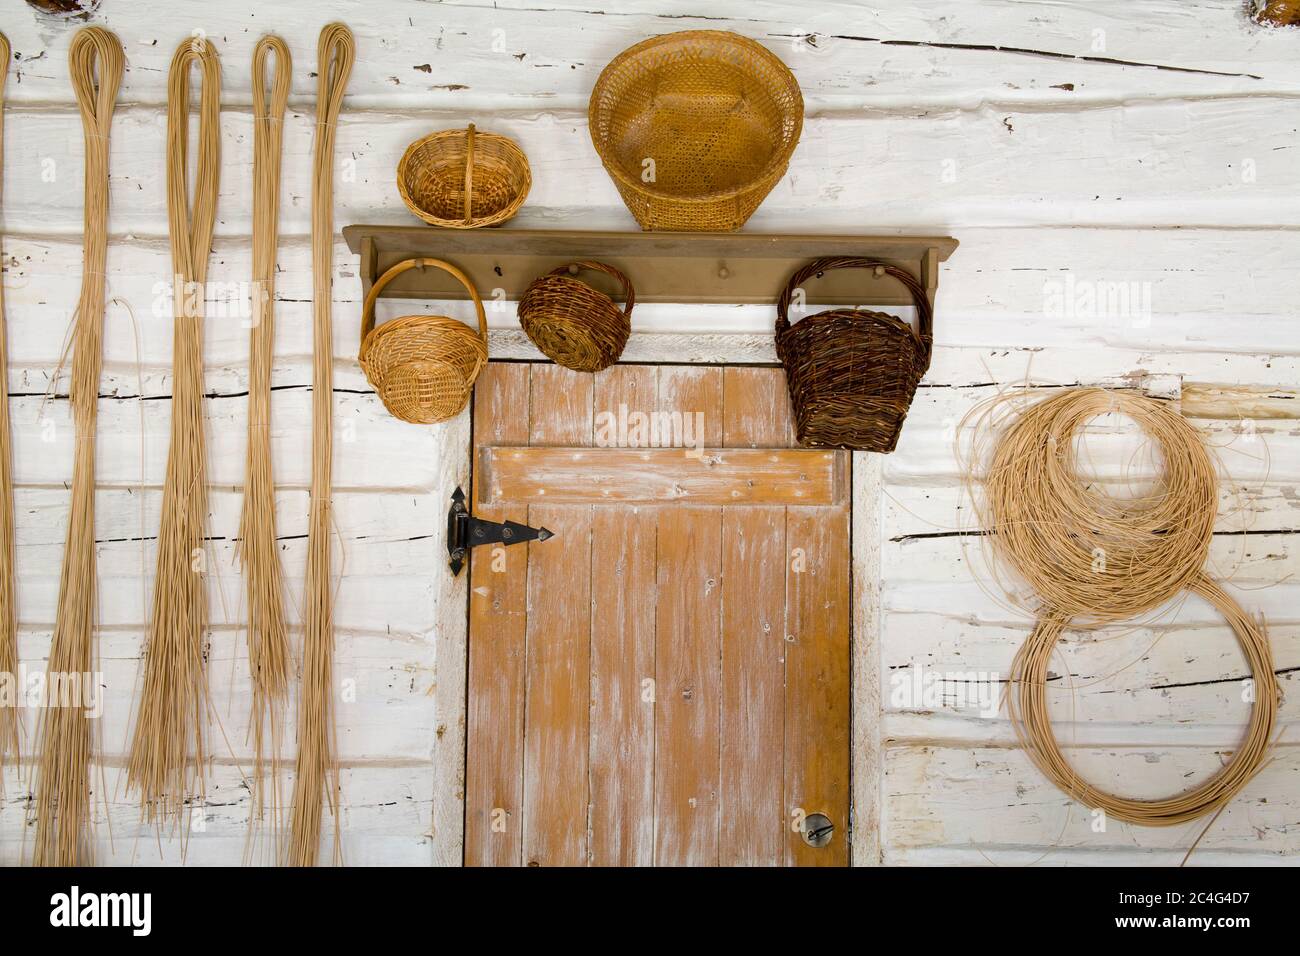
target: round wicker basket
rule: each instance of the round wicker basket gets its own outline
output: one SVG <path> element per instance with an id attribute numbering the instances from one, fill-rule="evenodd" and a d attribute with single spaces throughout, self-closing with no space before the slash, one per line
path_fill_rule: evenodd
<path id="1" fill-rule="evenodd" d="M 533 281 L 520 299 L 518 313 L 522 328 L 542 353 L 560 365 L 582 372 L 600 371 L 618 361 L 630 335 L 630 317 L 634 303 L 634 290 L 628 278 L 614 267 L 599 262 L 583 260 L 559 267 Z M 576 277 L 583 270 L 599 271 L 614 277 L 623 287 L 625 305 L 621 310 L 610 296 Z"/>
<path id="2" fill-rule="evenodd" d="M 726 31 L 687 31 L 650 38 L 629 48 L 608 64 L 596 82 L 589 103 L 589 129 L 597 152 L 635 219 L 646 230 L 731 231 L 741 227 L 785 172 L 802 130 L 803 98 L 794 76 L 778 57 L 753 40 Z"/>
<path id="3" fill-rule="evenodd" d="M 462 411 L 468 403 L 474 381 L 488 360 L 486 316 L 482 301 L 467 276 L 453 265 L 433 258 L 408 259 L 395 264 L 376 280 L 365 300 L 363 308 L 359 362 L 367 378 L 391 413 L 400 420 L 417 424 L 430 424 L 450 419 Z M 409 315 L 375 326 L 374 307 L 380 291 L 397 276 L 410 269 L 433 266 L 451 274 L 468 289 L 477 311 L 478 331 L 452 317 L 436 315 Z"/>
<path id="4" fill-rule="evenodd" d="M 523 204 L 531 185 L 530 168 L 525 154 L 511 139 L 495 134 L 478 132 L 472 123 L 466 129 L 443 130 L 426 136 L 410 144 L 397 165 L 397 182 L 400 195 L 409 209 L 426 223 L 451 228 L 474 228 L 497 225 L 512 218 Z"/>

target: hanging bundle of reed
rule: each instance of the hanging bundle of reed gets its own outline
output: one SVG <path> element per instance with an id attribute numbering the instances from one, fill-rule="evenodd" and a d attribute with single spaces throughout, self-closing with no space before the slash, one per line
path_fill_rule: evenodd
<path id="1" fill-rule="evenodd" d="M 14 518 L 11 465 L 12 457 L 7 381 L 8 370 L 6 333 L 2 284 L 0 286 L 0 674 L 16 674 L 18 663 L 16 601 L 14 562 L 15 555 Z M 7 755 L 19 760 L 19 727 L 17 707 L 0 704 L 0 770 Z M 0 34 L 0 124 L 0 183 L 2 183 L 3 157 L 3 97 L 11 51 L 8 38 Z"/>
<path id="2" fill-rule="evenodd" d="M 283 600 L 283 576 L 276 543 L 275 500 L 270 437 L 271 383 L 274 337 L 274 277 L 276 261 L 283 122 L 290 87 L 291 61 L 289 50 L 282 38 L 270 34 L 258 40 L 253 57 L 254 164 L 253 171 L 252 290 L 248 435 L 245 484 L 240 527 L 240 555 L 246 582 L 248 602 L 247 641 L 253 692 L 251 722 L 255 759 L 253 782 L 254 816 L 260 817 L 264 808 L 268 745 L 270 753 L 270 790 L 274 799 L 278 777 L 279 734 L 288 693 L 289 655 Z M 267 65 L 273 55 L 274 71 L 269 102 L 266 87 Z"/>
<path id="3" fill-rule="evenodd" d="M 355 43 L 349 28 L 336 22 L 323 28 L 318 43 L 318 87 L 312 192 L 312 242 L 314 287 L 313 444 L 301 692 L 298 714 L 298 746 L 288 863 L 299 866 L 314 866 L 318 860 L 323 800 L 328 800 L 335 823 L 334 857 L 339 856 L 337 767 L 334 753 L 332 697 L 333 631 L 333 597 L 330 568 L 329 532 L 332 524 L 330 503 L 332 474 L 332 353 L 333 155 L 337 121 L 355 56 Z"/>
<path id="4" fill-rule="evenodd" d="M 190 795 L 202 792 L 205 756 L 203 727 L 207 700 L 203 668 L 206 609 L 204 533 L 207 511 L 203 400 L 202 341 L 206 279 L 218 192 L 220 67 L 216 51 L 208 39 L 195 37 L 180 44 L 170 65 L 167 136 L 167 181 L 169 224 L 174 281 L 173 389 L 171 435 L 158 541 L 158 556 L 144 673 L 128 765 L 128 787 L 139 793 L 145 818 L 151 822 L 166 818 L 177 821 Z M 187 165 L 190 110 L 190 71 L 197 65 L 201 74 L 198 147 L 193 203 L 189 198 Z"/>
<path id="5" fill-rule="evenodd" d="M 85 152 L 83 272 L 73 334 L 73 358 L 70 403 L 75 430 L 74 458 L 69 521 L 66 536 L 55 625 L 48 664 L 49 673 L 91 675 L 95 669 L 94 637 L 96 589 L 94 511 L 97 408 L 102 352 L 109 190 L 109 137 L 115 102 L 124 67 L 123 48 L 115 35 L 99 27 L 87 27 L 75 34 L 69 50 L 69 69 L 82 120 Z M 37 865 L 76 865 L 90 862 L 89 829 L 92 726 L 81 706 L 45 707 L 40 724 L 40 755 L 34 797 L 35 832 L 34 861 Z"/>

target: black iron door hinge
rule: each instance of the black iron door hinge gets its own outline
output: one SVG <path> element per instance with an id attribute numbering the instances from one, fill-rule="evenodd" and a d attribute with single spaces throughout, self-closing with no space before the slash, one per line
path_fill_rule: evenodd
<path id="1" fill-rule="evenodd" d="M 452 497 L 452 503 L 448 513 L 447 543 L 453 575 L 458 575 L 462 569 L 470 549 L 477 546 L 491 544 L 511 545 L 532 540 L 545 541 L 555 535 L 545 527 L 537 529 L 511 521 L 501 523 L 480 519 L 470 514 L 465 504 L 464 491 L 458 487 Z"/>

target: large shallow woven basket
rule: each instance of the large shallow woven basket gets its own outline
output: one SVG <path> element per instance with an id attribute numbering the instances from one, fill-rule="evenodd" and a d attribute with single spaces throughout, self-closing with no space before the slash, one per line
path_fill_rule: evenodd
<path id="1" fill-rule="evenodd" d="M 609 63 L 598 78 L 589 102 L 589 131 L 601 160 L 638 223 L 646 230 L 730 231 L 741 227 L 785 172 L 803 126 L 803 100 L 795 77 L 778 57 L 753 40 L 725 31 L 687 31 L 650 38 L 629 48 Z"/>
<path id="2" fill-rule="evenodd" d="M 431 424 L 452 418 L 466 407 L 474 381 L 488 360 L 486 317 L 482 301 L 467 276 L 451 264 L 432 258 L 408 259 L 395 264 L 376 280 L 365 300 L 363 308 L 359 361 L 367 379 L 396 418 L 415 424 Z M 431 267 L 439 268 L 457 278 L 469 292 L 477 309 L 478 331 L 451 317 L 429 314 L 404 316 L 375 327 L 375 304 L 381 290 L 395 277 L 412 268 Z"/>
<path id="3" fill-rule="evenodd" d="M 775 339 L 778 356 L 785 369 L 798 440 L 804 446 L 836 447 L 887 453 L 894 450 L 919 381 L 929 367 L 932 348 L 932 307 L 923 285 L 906 270 L 872 259 L 845 257 L 816 259 L 793 274 L 779 298 Z M 911 293 L 918 315 L 917 329 L 897 317 L 880 312 L 850 309 L 832 309 L 790 323 L 788 316 L 794 294 L 807 280 L 826 271 L 843 268 L 871 268 L 898 279 Z"/>
<path id="4" fill-rule="evenodd" d="M 542 353 L 560 365 L 582 372 L 597 372 L 618 361 L 630 335 L 630 317 L 634 303 L 634 290 L 628 278 L 614 267 L 599 262 L 583 260 L 559 267 L 533 281 L 520 299 L 518 313 L 522 328 Z M 576 277 L 583 270 L 599 271 L 614 277 L 623 287 L 625 306 L 621 309 L 609 295 Z"/>
<path id="5" fill-rule="evenodd" d="M 397 176 L 398 191 L 409 210 L 429 224 L 451 228 L 474 228 L 497 225 L 513 217 L 522 205 L 531 186 L 530 168 L 525 154 L 512 140 L 496 134 L 479 132 L 471 123 L 468 128 L 435 132 L 410 144 L 399 162 Z"/>

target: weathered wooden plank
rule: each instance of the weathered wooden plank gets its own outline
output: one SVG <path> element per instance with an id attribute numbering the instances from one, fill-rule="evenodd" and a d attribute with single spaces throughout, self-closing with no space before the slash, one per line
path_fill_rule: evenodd
<path id="1" fill-rule="evenodd" d="M 655 692 L 656 696 L 655 861 L 657 865 L 717 865 L 719 861 L 720 796 L 719 737 L 721 630 L 721 508 L 679 506 L 662 510 L 658 525 L 656 656 Z M 657 411 L 702 412 L 707 442 L 722 444 L 723 396 L 721 368 L 660 368 Z"/>
<path id="2" fill-rule="evenodd" d="M 849 860 L 848 831 L 850 800 L 850 618 L 848 545 L 850 530 L 848 508 L 787 509 L 786 541 L 790 571 L 786 576 L 786 633 L 785 810 L 789 824 L 786 830 L 786 863 L 798 865 L 846 865 Z M 830 844 L 820 847 L 806 845 L 797 824 L 813 813 L 826 813 L 835 828 Z"/>
<path id="3" fill-rule="evenodd" d="M 857 866 L 873 866 L 882 863 L 883 838 L 880 831 L 882 764 L 882 637 L 884 616 L 881 609 L 882 569 L 882 455 L 855 451 L 852 461 L 853 495 L 851 509 L 852 543 L 851 547 L 852 623 L 852 820 L 852 863 Z"/>
<path id="4" fill-rule="evenodd" d="M 748 224 L 752 232 L 788 232 L 792 223 L 815 221 L 823 231 L 853 232 L 869 221 L 875 229 L 925 233 L 942 221 L 948 228 L 1039 225 L 1069 221 L 1092 226 L 1161 226 L 1288 225 L 1298 218 L 1300 173 L 1286 158 L 1299 140 L 1300 99 L 1238 96 L 1189 103 L 1179 100 L 1105 106 L 1087 110 L 1041 108 L 904 110 L 807 116 L 789 170 Z M 532 113 L 495 118 L 491 130 L 514 138 L 530 158 L 534 184 L 515 226 L 626 230 L 634 223 L 590 144 L 582 114 L 558 123 L 552 115 Z M 17 233 L 72 232 L 81 228 L 79 191 L 65 187 L 81 178 L 80 122 L 74 110 L 13 112 L 6 123 L 6 222 Z M 110 199 L 115 231 L 146 237 L 166 235 L 165 191 L 155 185 L 164 178 L 164 130 L 154 109 L 119 111 L 114 122 Z M 337 131 L 340 182 L 388 184 L 407 144 L 429 131 L 428 112 L 360 113 L 344 110 Z M 251 113 L 245 109 L 222 111 L 223 167 L 218 235 L 247 235 L 251 227 Z M 285 236 L 309 233 L 309 186 L 313 114 L 291 113 L 285 120 L 282 232 Z M 340 188 L 335 196 L 339 221 L 406 225 L 414 221 L 395 189 Z M 41 175 L 49 158 L 57 165 L 54 183 Z M 1241 142 L 1250 142 L 1250 156 L 1242 156 Z M 449 116 L 449 127 L 466 118 Z"/>
<path id="5" fill-rule="evenodd" d="M 1300 853 L 1300 843 L 1294 829 L 1300 771 L 1300 747 L 1282 748 L 1207 830 L 1204 819 L 1176 827 L 1140 827 L 1109 819 L 1101 824 L 1090 809 L 1074 803 L 1041 775 L 1021 750 L 936 747 L 899 747 L 886 750 L 886 821 L 890 848 L 975 847 L 985 851 L 1015 847 L 1022 863 L 1058 847 L 1122 848 L 1147 850 L 1186 849 L 1205 831 L 1193 860 L 1204 851 L 1251 849 L 1261 857 L 1281 853 L 1293 859 Z M 1220 770 L 1224 757 L 1220 748 L 1087 748 L 1071 748 L 1068 756 L 1081 775 L 1098 786 L 1139 799 L 1154 799 L 1184 790 Z"/>
<path id="6" fill-rule="evenodd" d="M 843 457 L 832 450 L 680 447 L 672 448 L 519 448 L 490 446 L 479 449 L 478 466 L 485 479 L 480 484 L 481 503 L 521 502 L 576 503 L 602 502 L 719 505 L 739 504 L 784 506 L 836 504 L 844 495 L 842 478 Z"/>
<path id="7" fill-rule="evenodd" d="M 524 548 L 472 548 L 468 572 L 470 577 L 465 838 L 466 865 L 521 865 L 524 816 L 524 705 L 526 693 L 526 624 L 528 553 Z M 528 365 L 490 362 L 476 384 L 474 403 L 475 440 L 527 442 L 529 436 L 530 378 Z M 488 520 L 527 520 L 526 506 L 480 508 L 477 513 Z"/>
<path id="8" fill-rule="evenodd" d="M 471 2 L 440 3 L 436 12 L 418 0 L 395 0 L 382 18 L 361 18 L 350 0 L 324 0 L 284 7 L 278 20 L 253 7 L 163 5 L 154 9 L 103 5 L 89 21 L 103 23 L 126 37 L 130 61 L 121 96 L 123 102 L 163 103 L 168 52 L 200 22 L 223 56 L 223 99 L 246 106 L 251 98 L 247 65 L 255 39 L 266 29 L 280 30 L 289 41 L 295 64 L 293 103 L 309 105 L 315 35 L 330 20 L 350 21 L 357 38 L 358 65 L 349 87 L 348 106 L 484 110 L 498 108 L 583 110 L 596 72 L 621 50 L 643 37 L 678 29 L 735 30 L 765 43 L 796 72 L 810 111 L 870 103 L 875 106 L 1083 99 L 1129 95 L 1206 95 L 1238 90 L 1253 93 L 1293 88 L 1297 73 L 1285 32 L 1249 29 L 1242 4 L 1149 0 L 1138 9 L 1122 0 L 1093 0 L 1084 6 L 1036 5 L 1031 18 L 1012 0 L 950 0 L 919 7 L 780 4 L 665 14 L 661 2 L 621 2 L 617 16 L 576 3 L 498 3 L 488 9 Z M 30 14 L 6 24 L 18 62 L 11 96 L 16 103 L 72 103 L 66 69 L 68 39 L 79 23 Z"/>
<path id="9" fill-rule="evenodd" d="M 124 761 L 114 758 L 96 762 L 91 771 L 97 784 L 92 802 L 92 828 L 98 864 L 115 866 L 168 865 L 240 865 L 251 837 L 249 819 L 252 801 L 242 769 L 233 763 L 217 761 L 206 775 L 206 798 L 194 805 L 185 821 L 183 838 L 172 831 L 141 825 L 138 800 L 127 791 Z M 395 865 L 428 866 L 430 861 L 429 819 L 433 781 L 428 762 L 395 761 L 344 764 L 340 769 L 342 858 L 345 865 Z M 22 835 L 31 768 L 5 764 L 0 809 L 0 864 L 8 866 L 30 863 L 31 839 Z M 251 862 L 265 866 L 276 863 L 264 828 L 260 833 Z M 332 855 L 334 824 L 327 816 L 323 826 L 323 852 Z M 285 793 L 292 792 L 292 761 L 286 769 Z"/>
<path id="10" fill-rule="evenodd" d="M 651 865 L 654 859 L 655 701 L 655 654 L 657 513 L 654 509 L 597 506 L 594 510 L 592 533 L 592 629 L 590 709 L 590 862 L 594 865 Z M 657 372 L 654 367 L 616 365 L 594 376 L 594 407 L 598 417 L 604 410 L 617 414 L 618 407 L 653 409 L 657 394 Z"/>
<path id="11" fill-rule="evenodd" d="M 778 865 L 784 862 L 783 754 L 773 743 L 784 740 L 785 581 L 787 564 L 784 508 L 739 507 L 724 509 L 722 533 L 722 699 L 720 735 L 722 828 L 719 839 L 722 865 Z M 783 374 L 779 369 L 727 368 L 723 374 L 724 402 L 724 444 L 729 447 L 773 448 L 795 444 Z"/>
<path id="12" fill-rule="evenodd" d="M 592 555 L 591 549 L 592 509 L 589 505 L 532 505 L 528 513 L 529 524 L 551 528 L 557 536 L 549 541 L 528 543 L 527 693 L 524 729 L 524 828 L 523 857 L 525 865 L 582 865 L 588 863 L 589 761 L 590 660 Z M 541 445 L 580 445 L 591 441 L 593 412 L 593 376 L 552 365 L 535 365 L 531 367 L 530 442 Z"/>

